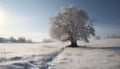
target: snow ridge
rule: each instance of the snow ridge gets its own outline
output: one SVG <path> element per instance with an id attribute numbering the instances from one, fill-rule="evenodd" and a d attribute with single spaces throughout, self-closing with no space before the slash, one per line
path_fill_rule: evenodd
<path id="1" fill-rule="evenodd" d="M 41 55 L 44 57 L 40 58 L 42 56 L 38 55 L 30 56 L 28 57 L 30 58 L 20 57 L 19 56 L 8 59 L 5 60 L 7 61 L 12 61 L 10 60 L 15 61 L 9 65 L 10 64 L 6 65 L 0 65 L 0 69 L 48 69 L 49 65 L 50 66 L 48 63 L 53 61 L 53 59 L 57 56 L 62 52 L 63 52 L 64 48 L 60 48 L 55 51 L 51 53 L 45 54 L 47 55 Z M 40 59 L 35 60 L 33 59 L 38 58 Z M 24 61 L 25 60 L 27 61 Z"/>
<path id="2" fill-rule="evenodd" d="M 62 52 L 63 52 L 64 48 L 61 49 L 56 51 L 52 53 L 47 55 L 42 59 L 42 63 L 40 65 L 39 69 L 49 69 L 47 68 L 51 65 L 47 64 L 52 61 L 53 61 L 53 59 L 57 56 Z"/>

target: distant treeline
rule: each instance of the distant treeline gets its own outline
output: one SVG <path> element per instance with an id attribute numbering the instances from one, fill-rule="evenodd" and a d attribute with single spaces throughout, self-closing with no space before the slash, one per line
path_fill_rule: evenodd
<path id="1" fill-rule="evenodd" d="M 111 35 L 107 35 L 106 39 L 107 38 L 120 38 L 120 36 L 118 35 L 113 34 Z"/>
<path id="2" fill-rule="evenodd" d="M 54 42 L 54 40 L 48 39 L 43 39 L 42 41 L 43 43 L 47 43 Z"/>
<path id="3" fill-rule="evenodd" d="M 115 34 L 110 34 L 106 36 L 105 39 L 111 39 L 120 38 L 120 36 Z M 96 34 L 95 39 L 99 39 L 98 40 L 102 38 L 98 35 L 97 36 Z"/>
<path id="4" fill-rule="evenodd" d="M 31 39 L 27 39 L 24 37 L 18 37 L 17 39 L 13 37 L 6 38 L 0 37 L 0 43 L 32 43 L 32 40 Z"/>

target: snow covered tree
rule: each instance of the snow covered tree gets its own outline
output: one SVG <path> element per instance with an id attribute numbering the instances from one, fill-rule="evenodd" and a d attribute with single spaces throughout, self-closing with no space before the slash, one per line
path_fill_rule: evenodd
<path id="1" fill-rule="evenodd" d="M 86 12 L 82 9 L 80 9 L 77 7 L 73 5 L 71 5 L 67 7 L 62 7 L 60 11 L 61 12 L 56 13 L 55 15 L 50 18 L 50 28 L 49 33 L 50 31 L 50 36 L 55 39 L 58 39 L 62 41 L 70 41 L 71 43 L 70 47 L 75 47 L 79 46 L 77 44 L 77 40 L 84 40 L 85 42 L 89 42 L 88 37 L 89 39 L 90 35 L 94 35 L 93 36 L 95 35 L 95 31 L 92 24 L 90 23 L 93 22 L 93 21 L 94 20 L 90 21 L 88 16 Z"/>

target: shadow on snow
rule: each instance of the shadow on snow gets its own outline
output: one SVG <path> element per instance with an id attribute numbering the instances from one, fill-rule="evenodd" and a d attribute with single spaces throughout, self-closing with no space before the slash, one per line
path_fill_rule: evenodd
<path id="1" fill-rule="evenodd" d="M 82 46 L 78 46 L 78 48 L 89 49 L 99 49 L 112 50 L 120 50 L 120 47 L 119 46 L 113 47 L 94 47 Z"/>

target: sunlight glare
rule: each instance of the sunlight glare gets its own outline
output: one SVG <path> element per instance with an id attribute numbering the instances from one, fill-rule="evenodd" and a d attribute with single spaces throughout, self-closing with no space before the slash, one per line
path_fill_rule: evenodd
<path id="1" fill-rule="evenodd" d="M 2 9 L 0 9 L 0 26 L 4 26 L 5 24 L 6 16 L 6 12 Z"/>

